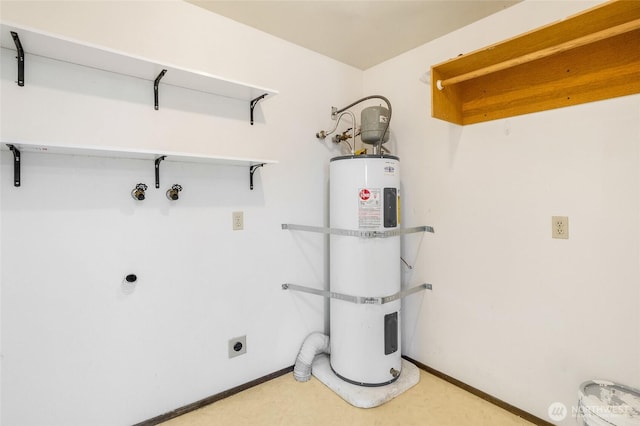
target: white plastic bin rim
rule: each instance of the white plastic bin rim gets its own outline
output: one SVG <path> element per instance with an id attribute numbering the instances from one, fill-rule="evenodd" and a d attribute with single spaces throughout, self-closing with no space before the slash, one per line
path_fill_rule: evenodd
<path id="1" fill-rule="evenodd" d="M 640 391 L 627 386 L 604 380 L 593 380 L 585 382 L 580 386 L 579 395 L 579 403 L 581 412 L 588 418 L 596 418 L 604 420 L 606 424 L 610 424 L 616 426 L 640 426 Z"/>

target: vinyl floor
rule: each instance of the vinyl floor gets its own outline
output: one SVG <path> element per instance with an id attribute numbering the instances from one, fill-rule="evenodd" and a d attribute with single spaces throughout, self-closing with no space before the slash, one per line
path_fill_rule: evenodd
<path id="1" fill-rule="evenodd" d="M 384 405 L 368 409 L 355 408 L 347 403 L 314 377 L 308 382 L 302 383 L 296 382 L 291 373 L 279 377 L 197 410 L 165 422 L 162 426 L 209 426 L 213 425 L 288 426 L 343 425 L 353 426 L 392 425 L 451 426 L 508 426 L 533 425 L 527 421 L 462 389 L 420 369 L 420 383 Z"/>

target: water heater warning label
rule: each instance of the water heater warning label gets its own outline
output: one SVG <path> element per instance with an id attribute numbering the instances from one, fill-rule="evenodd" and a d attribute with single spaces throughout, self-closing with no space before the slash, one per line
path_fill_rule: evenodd
<path id="1" fill-rule="evenodd" d="M 359 228 L 377 228 L 381 226 L 382 222 L 382 213 L 381 188 L 361 188 L 358 195 L 359 207 L 358 213 L 359 223 Z"/>

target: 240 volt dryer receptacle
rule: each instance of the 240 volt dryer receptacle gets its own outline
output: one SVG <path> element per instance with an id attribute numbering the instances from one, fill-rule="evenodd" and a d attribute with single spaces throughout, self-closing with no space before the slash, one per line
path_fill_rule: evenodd
<path id="1" fill-rule="evenodd" d="M 351 383 L 367 386 L 380 386 L 393 382 L 400 374 L 402 365 L 400 345 L 400 299 L 384 304 L 357 304 L 332 297 L 330 306 L 331 367 L 338 376 Z M 400 228 L 400 169 L 398 157 L 387 155 L 350 155 L 333 158 L 330 163 L 330 228 L 366 231 L 387 231 Z M 357 296 L 384 297 L 399 292 L 401 285 L 400 254 L 400 235 L 383 238 L 367 238 L 332 234 L 330 238 L 330 286 L 331 292 Z"/>

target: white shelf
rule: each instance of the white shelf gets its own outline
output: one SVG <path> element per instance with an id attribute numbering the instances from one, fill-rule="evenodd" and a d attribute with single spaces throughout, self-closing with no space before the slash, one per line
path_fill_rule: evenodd
<path id="1" fill-rule="evenodd" d="M 21 187 L 21 164 L 23 163 L 22 154 L 26 152 L 32 152 L 54 154 L 92 156 L 114 158 L 137 159 L 153 161 L 156 174 L 155 188 L 159 188 L 159 169 L 161 161 L 214 164 L 229 166 L 243 166 L 248 168 L 250 182 L 249 189 L 254 190 L 253 176 L 255 171 L 266 164 L 276 164 L 276 160 L 205 155 L 165 151 L 137 150 L 112 147 L 93 147 L 28 143 L 21 142 L 17 143 L 2 141 L 1 150 L 9 150 L 13 147 L 14 163 L 14 186 Z"/>
<path id="2" fill-rule="evenodd" d="M 277 91 L 240 82 L 205 73 L 147 59 L 111 49 L 21 26 L 0 22 L 0 47 L 17 52 L 16 44 L 10 32 L 17 33 L 26 58 L 25 68 L 29 67 L 28 54 L 129 76 L 149 81 L 152 85 L 162 72 L 166 70 L 158 86 L 170 85 L 225 97 L 247 101 L 251 112 L 251 124 L 253 124 L 253 106 L 260 99 L 268 95 L 276 95 Z M 262 159 L 216 156 L 154 150 L 146 150 L 111 147 L 100 147 L 57 145 L 44 143 L 1 141 L 3 150 L 9 149 L 7 145 L 13 145 L 20 153 L 29 152 L 151 160 L 156 162 L 156 172 L 160 160 L 182 162 L 217 164 L 231 166 L 244 166 L 250 169 L 251 189 L 253 189 L 253 173 L 259 167 L 265 164 L 273 164 L 277 161 Z M 15 186 L 20 186 L 20 159 L 14 159 Z"/>
<path id="3" fill-rule="evenodd" d="M 160 157 L 165 157 L 164 161 L 217 164 L 231 166 L 250 166 L 262 164 L 276 164 L 277 160 L 248 158 L 204 155 L 169 151 L 130 149 L 114 147 L 94 147 L 63 145 L 41 144 L 29 142 L 18 142 L 2 141 L 1 150 L 9 150 L 8 145 L 13 145 L 22 153 L 35 152 L 40 153 L 93 156 L 101 157 L 131 159 L 154 160 Z"/>
<path id="4" fill-rule="evenodd" d="M 145 58 L 128 54 L 120 51 L 25 27 L 4 22 L 0 24 L 0 35 L 1 47 L 16 51 L 16 47 L 10 32 L 13 31 L 17 33 L 26 55 L 35 55 L 139 78 L 153 82 L 163 69 L 168 70 L 159 85 L 166 84 L 231 98 L 250 101 L 265 94 L 270 95 L 276 95 L 277 91 L 224 78 L 201 71 L 187 69 L 166 63 L 161 63 Z M 29 66 L 28 61 L 24 67 Z"/>

